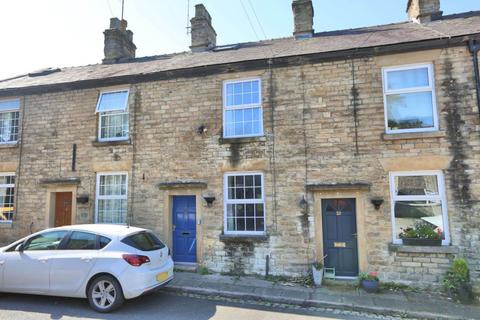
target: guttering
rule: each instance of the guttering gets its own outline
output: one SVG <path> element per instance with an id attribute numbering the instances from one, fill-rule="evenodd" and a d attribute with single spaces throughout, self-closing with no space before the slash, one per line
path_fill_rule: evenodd
<path id="1" fill-rule="evenodd" d="M 474 66 L 474 72 L 476 84 L 477 98 L 477 105 L 479 112 L 479 116 L 480 114 L 480 74 L 479 65 L 478 54 L 480 50 L 480 45 L 476 40 L 470 39 L 469 42 L 469 47 L 470 51 L 472 54 Z"/>

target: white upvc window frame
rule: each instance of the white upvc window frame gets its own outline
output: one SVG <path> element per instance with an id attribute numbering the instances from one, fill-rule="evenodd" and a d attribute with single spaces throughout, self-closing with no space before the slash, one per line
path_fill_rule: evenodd
<path id="1" fill-rule="evenodd" d="M 11 99 L 4 99 L 0 100 L 0 102 L 17 102 L 18 107 L 11 108 L 7 109 L 0 109 L 0 114 L 7 113 L 17 113 L 18 115 L 18 122 L 20 122 L 20 100 L 21 99 L 15 98 Z M 1 141 L 0 140 L 0 145 L 17 144 L 20 133 L 20 123 L 19 123 L 17 127 L 17 139 L 15 140 L 5 142 Z"/>
<path id="2" fill-rule="evenodd" d="M 264 173 L 256 171 L 246 171 L 244 172 L 228 172 L 224 174 L 224 234 L 229 235 L 265 235 L 267 228 L 266 213 L 264 177 Z M 263 209 L 264 231 L 228 231 L 227 216 L 228 216 L 227 207 L 228 204 L 263 204 Z M 262 199 L 228 199 L 228 177 L 235 176 L 244 176 L 246 175 L 260 175 L 262 187 L 261 185 Z"/>
<path id="3" fill-rule="evenodd" d="M 16 193 L 16 173 L 14 172 L 0 172 L 0 176 L 2 177 L 9 176 L 14 176 L 15 178 L 15 183 L 13 184 L 0 184 L 0 188 L 14 188 L 14 193 L 13 198 L 14 196 L 13 202 L 14 200 L 14 207 L 13 214 L 14 216 L 16 212 L 15 211 Z M 11 224 L 13 220 L 0 220 L 0 224 Z"/>
<path id="4" fill-rule="evenodd" d="M 445 239 L 442 240 L 442 245 L 450 245 L 449 221 L 448 214 L 448 208 L 446 196 L 444 175 L 442 171 L 434 170 L 428 171 L 409 171 L 389 172 L 389 178 L 391 205 L 392 235 L 392 242 L 395 244 L 402 244 L 402 240 L 398 236 L 396 231 L 395 210 L 395 201 L 426 201 L 430 200 L 435 201 L 441 201 L 442 213 L 443 231 Z M 436 176 L 438 185 L 438 195 L 403 195 L 399 196 L 395 194 L 395 178 L 400 176 Z"/>
<path id="5" fill-rule="evenodd" d="M 99 200 L 127 200 L 127 210 L 126 219 L 125 223 L 117 223 L 120 225 L 126 225 L 128 222 L 128 200 L 129 182 L 128 171 L 118 171 L 114 172 L 96 172 L 96 182 L 95 205 L 95 217 L 94 224 L 102 224 L 102 222 L 98 222 L 98 218 Z M 100 176 L 113 176 L 116 175 L 126 175 L 126 195 L 116 195 L 100 196 L 99 191 L 100 193 Z"/>
<path id="6" fill-rule="evenodd" d="M 383 95 L 384 101 L 384 107 L 385 129 L 387 134 L 415 133 L 424 132 L 431 132 L 439 130 L 439 124 L 437 107 L 435 83 L 433 63 L 420 63 L 418 64 L 412 64 L 397 66 L 386 67 L 382 68 Z M 432 92 L 432 101 L 433 127 L 429 128 L 418 128 L 404 129 L 390 130 L 388 124 L 388 113 L 387 96 L 397 94 L 420 93 L 423 92 Z M 417 69 L 426 67 L 428 71 L 429 86 L 389 90 L 388 87 L 388 72 L 395 71 L 400 71 Z"/>
<path id="7" fill-rule="evenodd" d="M 130 127 L 129 110 L 130 90 L 127 88 L 117 88 L 119 89 L 105 90 L 101 91 L 98 98 L 96 107 L 95 111 L 98 115 L 98 131 L 97 138 L 99 142 L 104 142 L 125 141 L 130 138 Z M 128 132 L 126 136 L 119 137 L 101 138 L 102 130 L 102 118 L 112 116 L 119 116 L 121 115 L 126 115 L 128 118 Z M 100 104 L 102 95 L 111 93 L 115 93 L 118 92 L 127 92 L 126 107 L 122 110 L 114 110 L 105 112 L 99 111 Z"/>
<path id="8" fill-rule="evenodd" d="M 222 97 L 223 105 L 223 138 L 226 139 L 244 138 L 255 137 L 260 137 L 264 135 L 263 111 L 262 94 L 262 82 L 261 78 L 257 77 L 251 77 L 249 78 L 245 78 L 230 80 L 223 81 Z M 256 108 L 260 108 L 260 119 L 261 129 L 260 133 L 251 134 L 247 135 L 234 135 L 226 136 L 226 126 L 227 122 L 226 111 L 229 110 L 237 110 L 250 109 Z M 259 100 L 258 104 L 245 104 L 233 106 L 227 106 L 227 85 L 232 84 L 238 83 L 249 82 L 250 81 L 258 81 L 259 91 Z"/>

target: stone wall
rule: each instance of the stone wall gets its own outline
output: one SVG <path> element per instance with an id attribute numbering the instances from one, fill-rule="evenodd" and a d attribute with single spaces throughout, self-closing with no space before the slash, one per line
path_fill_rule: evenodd
<path id="1" fill-rule="evenodd" d="M 24 105 L 23 144 L 9 152 L 0 149 L 0 162 L 17 162 L 21 152 L 16 220 L 10 228 L 2 227 L 0 241 L 6 242 L 47 226 L 46 187 L 40 184 L 40 179 L 74 177 L 81 179 L 77 194 L 89 194 L 89 204 L 78 205 L 76 223 L 94 222 L 95 174 L 104 171 L 126 171 L 129 175 L 129 216 L 135 225 L 151 228 L 166 240 L 171 236 L 167 226 L 169 193 L 157 187 L 160 182 L 184 180 L 202 180 L 208 184 L 204 191 L 214 195 L 216 200 L 210 208 L 202 201 L 199 209 L 199 262 L 215 272 L 265 274 L 268 257 L 270 274 L 293 276 L 305 274 L 309 265 L 318 255 L 315 222 L 322 217 L 315 207 L 315 194 L 307 191 L 306 185 L 314 183 L 335 183 L 368 182 L 372 187 L 362 199 L 364 270 L 378 270 L 382 278 L 428 285 L 434 269 L 436 280 L 451 258 L 436 254 L 406 255 L 390 252 L 388 247 L 392 240 L 391 215 L 388 175 L 390 171 L 443 170 L 445 175 L 452 244 L 471 265 L 472 277 L 478 281 L 480 270 L 480 217 L 478 203 L 480 192 L 480 156 L 479 117 L 476 104 L 471 56 L 465 47 L 415 53 L 324 62 L 318 64 L 257 70 L 248 72 L 213 75 L 197 78 L 183 78 L 130 85 L 130 141 L 122 144 L 96 143 L 97 117 L 94 112 L 100 88 L 26 96 Z M 381 67 L 422 62 L 434 62 L 440 129 L 438 133 L 407 135 L 400 137 L 385 136 Z M 223 174 L 232 171 L 259 171 L 264 173 L 267 225 L 267 238 L 231 241 L 223 239 Z M 258 77 L 262 79 L 264 137 L 244 140 L 222 141 L 222 81 Z M 74 173 L 71 169 L 72 146 L 77 143 L 77 167 Z M 368 199 L 375 196 L 385 200 L 380 209 L 376 211 Z M 299 205 L 303 196 L 309 201 L 306 210 Z M 198 134 L 200 125 L 208 130 Z"/>

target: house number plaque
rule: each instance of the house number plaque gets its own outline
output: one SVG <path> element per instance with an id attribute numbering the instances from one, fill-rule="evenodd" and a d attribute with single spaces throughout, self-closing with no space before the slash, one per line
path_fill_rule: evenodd
<path id="1" fill-rule="evenodd" d="M 334 242 L 334 247 L 339 248 L 344 248 L 346 247 L 346 243 L 344 242 Z"/>
<path id="2" fill-rule="evenodd" d="M 338 216 L 341 216 L 342 214 L 342 212 L 340 211 L 336 211 L 336 215 Z"/>

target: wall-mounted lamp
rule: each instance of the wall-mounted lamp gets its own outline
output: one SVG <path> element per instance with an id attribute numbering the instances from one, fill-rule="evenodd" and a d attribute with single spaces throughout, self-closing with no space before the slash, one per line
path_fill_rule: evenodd
<path id="1" fill-rule="evenodd" d="M 216 199 L 215 196 L 203 196 L 203 198 L 206 202 L 208 207 L 212 207 L 213 203 L 215 200 Z"/>
<path id="2" fill-rule="evenodd" d="M 379 210 L 384 201 L 384 199 L 379 197 L 376 197 L 371 199 L 371 202 L 374 206 L 376 210 Z"/>
<path id="3" fill-rule="evenodd" d="M 200 125 L 197 129 L 197 133 L 199 134 L 203 134 L 207 133 L 207 129 L 208 130 L 206 126 L 202 124 L 203 125 Z"/>
<path id="4" fill-rule="evenodd" d="M 87 195 L 81 195 L 77 197 L 76 200 L 78 204 L 84 204 L 88 203 L 89 199 L 89 196 Z"/>
<path id="5" fill-rule="evenodd" d="M 302 196 L 302 198 L 299 202 L 299 206 L 300 208 L 305 210 L 308 206 L 308 203 L 305 197 L 306 196 Z"/>

